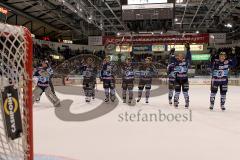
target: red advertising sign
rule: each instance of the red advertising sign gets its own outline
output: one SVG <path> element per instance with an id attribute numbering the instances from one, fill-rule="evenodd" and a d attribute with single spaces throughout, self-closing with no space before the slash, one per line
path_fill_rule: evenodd
<path id="1" fill-rule="evenodd" d="M 107 36 L 103 37 L 103 43 L 105 46 L 109 44 L 114 44 L 118 45 L 127 44 L 147 44 L 151 45 L 156 44 L 183 44 L 188 42 L 189 43 L 208 43 L 209 41 L 209 34 L 187 34 L 185 35 L 161 35 L 153 36 L 155 35 L 143 36 L 116 36 Z"/>

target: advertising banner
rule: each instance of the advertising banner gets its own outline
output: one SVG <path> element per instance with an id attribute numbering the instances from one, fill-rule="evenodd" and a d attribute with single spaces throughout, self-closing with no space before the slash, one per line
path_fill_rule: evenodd
<path id="1" fill-rule="evenodd" d="M 212 44 L 219 44 L 226 43 L 226 33 L 210 33 L 209 36 L 209 43 Z"/>
<path id="2" fill-rule="evenodd" d="M 125 46 L 116 46 L 116 52 L 126 53 L 127 52 L 131 52 L 132 50 L 132 46 L 125 45 L 127 46 L 123 45 Z"/>
<path id="3" fill-rule="evenodd" d="M 195 61 L 205 61 L 209 60 L 211 55 L 209 54 L 192 54 L 192 60 Z"/>
<path id="4" fill-rule="evenodd" d="M 143 44 L 153 45 L 156 44 L 168 44 L 170 43 L 175 44 L 194 43 L 201 44 L 208 43 L 209 41 L 209 34 L 187 34 L 185 35 L 161 35 L 135 36 L 107 36 L 103 37 L 103 43 L 104 45 L 113 44 L 130 44 L 128 45 L 136 44 L 134 45 Z"/>
<path id="5" fill-rule="evenodd" d="M 152 50 L 152 46 L 148 45 L 142 45 L 140 46 L 133 46 L 133 52 L 137 52 L 142 51 L 151 52 Z"/>
<path id="6" fill-rule="evenodd" d="M 5 123 L 6 132 L 9 138 L 13 140 L 20 137 L 22 132 L 23 132 L 22 125 L 21 115 L 20 110 L 20 105 L 18 95 L 18 90 L 16 89 L 12 86 L 8 86 L 6 87 L 5 87 L 1 94 L 2 94 L 2 107 L 3 115 Z"/>
<path id="7" fill-rule="evenodd" d="M 203 45 L 197 45 L 193 44 L 195 45 L 190 45 L 191 52 L 192 51 L 203 51 L 204 50 Z"/>
<path id="8" fill-rule="evenodd" d="M 184 51 L 185 49 L 185 45 L 168 45 L 168 51 L 169 51 L 173 48 L 175 48 L 175 51 Z"/>
<path id="9" fill-rule="evenodd" d="M 166 46 L 164 45 L 152 45 L 152 51 L 155 52 L 161 52 L 165 51 Z"/>

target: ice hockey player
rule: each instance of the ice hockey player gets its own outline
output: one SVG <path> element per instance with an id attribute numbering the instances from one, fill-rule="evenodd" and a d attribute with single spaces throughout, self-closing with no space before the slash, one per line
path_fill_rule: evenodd
<path id="1" fill-rule="evenodd" d="M 210 105 L 210 110 L 213 110 L 215 101 L 215 97 L 219 88 L 220 88 L 221 102 L 221 108 L 223 111 L 227 108 L 225 108 L 226 95 L 228 88 L 228 79 L 229 69 L 235 67 L 237 62 L 235 57 L 231 59 L 226 59 L 227 57 L 225 52 L 221 52 L 219 55 L 219 59 L 216 59 L 212 60 L 211 65 L 212 75 L 211 86 Z"/>
<path id="2" fill-rule="evenodd" d="M 175 90 L 174 101 L 174 105 L 177 109 L 179 102 L 179 97 L 182 90 L 185 100 L 185 108 L 188 108 L 189 106 L 189 95 L 188 93 L 189 89 L 188 72 L 189 67 L 191 62 L 191 55 L 189 43 L 185 45 L 187 51 L 186 54 L 185 58 L 183 53 L 181 53 L 177 54 L 177 56 L 174 63 L 173 62 L 174 67 L 175 77 Z"/>
<path id="3" fill-rule="evenodd" d="M 97 69 L 94 63 L 94 59 L 90 57 L 89 56 L 86 60 L 86 64 L 85 62 L 82 66 L 83 76 L 83 87 L 86 98 L 86 102 L 90 102 L 92 97 L 94 100 L 95 94 L 95 86 L 97 73 Z"/>
<path id="4" fill-rule="evenodd" d="M 174 93 L 175 85 L 174 87 L 175 83 L 175 74 L 174 69 L 175 53 L 175 48 L 172 48 L 169 55 L 169 63 L 167 69 L 168 77 L 168 81 L 169 95 L 168 93 L 169 104 L 172 105 L 172 100 Z"/>
<path id="5" fill-rule="evenodd" d="M 116 97 L 115 96 L 115 73 L 116 69 L 114 64 L 110 62 L 110 56 L 106 56 L 106 58 L 104 59 L 101 71 L 101 75 L 100 77 L 103 82 L 103 87 L 105 91 L 105 97 L 106 95 L 105 102 L 109 102 L 109 95 L 112 102 L 114 102 Z"/>
<path id="6" fill-rule="evenodd" d="M 33 76 L 37 78 L 37 84 L 33 91 L 33 102 L 36 102 L 37 98 L 38 100 L 44 91 L 48 99 L 52 102 L 55 107 L 60 106 L 60 101 L 57 97 L 52 91 L 51 87 L 49 85 L 49 81 L 52 74 L 52 70 L 49 70 L 49 66 L 47 62 L 45 61 L 46 60 L 42 61 L 42 66 L 38 68 L 37 69 L 33 75 Z"/>
<path id="7" fill-rule="evenodd" d="M 127 90 L 129 94 L 128 104 L 129 103 L 130 105 L 133 99 L 133 94 L 134 82 L 134 78 L 135 74 L 134 73 L 134 69 L 132 64 L 132 60 L 131 58 L 127 58 L 124 65 L 123 64 L 122 71 L 122 91 L 123 103 L 126 103 L 127 95 Z"/>
<path id="8" fill-rule="evenodd" d="M 147 57 L 145 60 L 145 62 L 139 69 L 139 73 L 136 72 L 136 76 L 139 76 L 139 82 L 138 89 L 139 89 L 138 93 L 138 97 L 137 102 L 140 102 L 142 95 L 144 87 L 145 89 L 145 93 L 146 101 L 144 102 L 149 103 L 150 92 L 151 88 L 152 80 L 153 76 L 157 74 L 156 68 L 155 67 L 152 63 L 152 59 L 151 57 Z"/>
<path id="9" fill-rule="evenodd" d="M 48 66 L 47 72 L 48 71 L 50 74 L 51 72 L 49 79 L 49 86 L 51 89 L 54 95 L 55 94 L 56 95 L 54 87 L 52 80 L 53 76 L 53 71 L 50 65 L 48 60 L 46 59 L 44 60 L 45 62 Z M 41 94 L 39 98 L 35 100 L 37 101 L 35 102 L 39 102 L 40 100 L 40 98 L 42 94 Z"/>

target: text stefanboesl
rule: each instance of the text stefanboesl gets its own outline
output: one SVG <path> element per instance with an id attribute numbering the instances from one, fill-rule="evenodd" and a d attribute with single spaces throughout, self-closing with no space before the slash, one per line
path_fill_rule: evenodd
<path id="1" fill-rule="evenodd" d="M 142 111 L 141 109 L 136 112 L 132 113 L 127 112 L 121 113 L 118 116 L 118 121 L 121 122 L 165 122 L 191 122 L 192 120 L 192 110 L 187 110 L 187 112 L 181 113 L 164 113 L 160 110 L 156 110 L 158 111 L 154 113 L 143 113 L 143 109 Z"/>

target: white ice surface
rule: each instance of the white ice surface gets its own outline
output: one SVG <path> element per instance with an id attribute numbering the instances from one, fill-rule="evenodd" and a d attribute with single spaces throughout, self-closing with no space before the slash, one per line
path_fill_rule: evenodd
<path id="1" fill-rule="evenodd" d="M 160 109 L 164 112 L 169 113 L 187 113 L 182 104 L 178 110 L 168 105 L 167 94 L 150 99 L 150 104 L 146 105 L 142 101 L 134 107 L 127 106 L 120 103 L 116 109 L 102 117 L 90 121 L 80 122 L 65 122 L 57 118 L 54 112 L 54 109 L 48 100 L 43 96 L 40 103 L 34 105 L 34 151 L 38 154 L 62 156 L 78 160 L 172 160 L 235 160 L 239 159 L 240 151 L 240 87 L 229 87 L 229 92 L 227 96 L 227 104 L 226 102 L 227 112 L 222 112 L 219 108 L 219 95 L 216 99 L 216 109 L 212 112 L 208 111 L 209 103 L 209 86 L 191 86 L 190 90 L 190 94 L 192 114 L 192 122 L 119 122 L 118 114 L 126 112 L 134 112 L 140 109 L 147 113 Z M 70 98 L 74 100 L 74 104 L 71 108 L 71 113 L 79 113 L 88 111 L 94 109 L 101 103 L 100 99 L 96 100 L 89 105 L 85 105 L 84 97 L 78 96 L 70 96 L 57 93 L 60 99 Z"/>

